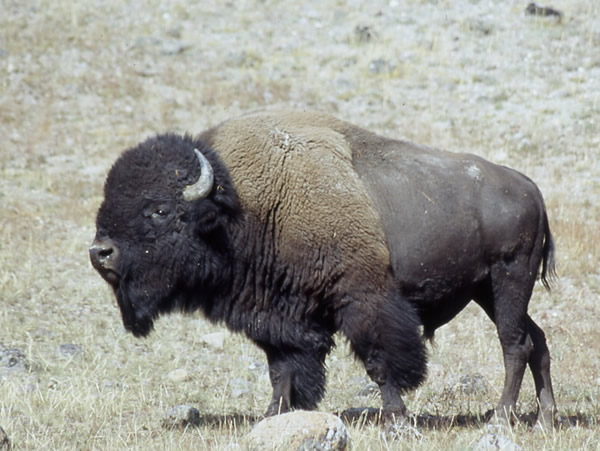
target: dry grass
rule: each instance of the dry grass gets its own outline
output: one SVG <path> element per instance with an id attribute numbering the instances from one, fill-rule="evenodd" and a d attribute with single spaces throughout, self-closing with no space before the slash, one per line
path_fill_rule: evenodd
<path id="1" fill-rule="evenodd" d="M 112 295 L 87 262 L 87 248 L 94 234 L 94 214 L 101 200 L 103 177 L 122 149 L 157 131 L 199 131 L 226 118 L 260 107 L 318 108 L 379 132 L 455 150 L 471 151 L 529 174 L 544 192 L 556 241 L 560 278 L 551 294 L 538 287 L 529 310 L 548 335 L 553 361 L 553 374 L 559 410 L 574 426 L 538 435 L 521 426 L 514 429 L 512 439 L 524 449 L 597 449 L 600 393 L 599 321 L 600 263 L 600 7 L 595 0 L 556 1 L 553 5 L 565 11 L 563 24 L 522 15 L 526 2 L 448 1 L 371 2 L 358 8 L 333 0 L 302 5 L 271 1 L 217 2 L 161 1 L 105 2 L 95 3 L 3 0 L 0 6 L 0 346 L 21 349 L 30 365 L 26 372 L 0 377 L 0 422 L 18 449 L 237 449 L 254 418 L 264 410 L 271 395 L 262 354 L 242 337 L 228 335 L 222 352 L 203 346 L 199 336 L 218 330 L 200 318 L 174 316 L 160 320 L 152 337 L 139 341 L 124 333 Z M 460 317 L 437 333 L 428 382 L 408 397 L 409 408 L 418 415 L 423 439 L 387 440 L 376 425 L 350 426 L 355 449 L 466 449 L 485 433 L 479 418 L 498 399 L 503 375 L 501 356 L 493 327 L 481 312 L 470 305 Z M 357 396 L 365 384 L 363 369 L 351 357 L 342 339 L 330 358 L 328 394 L 319 408 L 336 413 L 348 407 L 380 405 L 377 397 Z M 159 422 L 169 407 L 185 402 L 200 409 L 206 424 L 184 431 L 163 429 Z M 533 383 L 527 374 L 520 401 L 523 414 L 534 410 Z M 69 357 L 59 353 L 60 344 L 76 343 L 83 353 Z M 233 397 L 235 378 L 249 382 L 249 393 Z M 189 373 L 187 380 L 172 383 L 169 372 L 182 367 Z M 465 377 L 484 381 L 477 391 L 463 389 Z M 370 39 L 356 33 L 356 26 L 370 29 Z"/>

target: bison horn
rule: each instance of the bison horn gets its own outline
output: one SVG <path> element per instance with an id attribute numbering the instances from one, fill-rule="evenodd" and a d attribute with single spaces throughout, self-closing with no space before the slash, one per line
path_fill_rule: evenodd
<path id="1" fill-rule="evenodd" d="M 194 183 L 185 187 L 183 191 L 183 196 L 186 201 L 193 201 L 207 196 L 211 190 L 214 182 L 214 176 L 212 167 L 210 163 L 202 153 L 198 149 L 194 149 L 201 166 L 200 178 Z"/>

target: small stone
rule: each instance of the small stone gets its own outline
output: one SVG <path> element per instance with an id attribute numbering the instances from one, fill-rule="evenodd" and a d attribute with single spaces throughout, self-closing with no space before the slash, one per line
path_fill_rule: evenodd
<path id="1" fill-rule="evenodd" d="M 363 25 L 357 25 L 354 30 L 354 34 L 357 42 L 362 43 L 370 42 L 373 38 L 374 33 L 370 26 Z"/>
<path id="2" fill-rule="evenodd" d="M 120 382 L 108 380 L 106 380 L 102 382 L 102 388 L 107 389 L 120 389 L 124 388 L 124 385 Z"/>
<path id="3" fill-rule="evenodd" d="M 554 17 L 559 23 L 562 19 L 563 15 L 562 11 L 556 9 L 552 7 L 546 6 L 538 5 L 532 2 L 533 3 L 529 3 L 525 9 L 525 14 L 532 15 L 542 17 Z"/>
<path id="4" fill-rule="evenodd" d="M 225 341 L 225 332 L 216 332 L 214 333 L 206 334 L 200 337 L 200 341 L 202 344 L 215 350 L 223 350 Z"/>
<path id="5" fill-rule="evenodd" d="M 373 60 L 369 63 L 369 72 L 374 75 L 385 74 L 390 74 L 394 72 L 396 68 L 396 65 L 382 58 L 377 59 Z"/>
<path id="6" fill-rule="evenodd" d="M 367 384 L 358 392 L 358 396 L 365 397 L 371 397 L 379 395 L 380 391 L 378 385 L 372 382 Z"/>
<path id="7" fill-rule="evenodd" d="M 522 449 L 511 440 L 500 432 L 509 429 L 507 428 L 501 427 L 499 428 L 488 428 L 489 432 L 482 437 L 473 447 L 473 450 L 479 451 L 490 450 L 515 451 Z"/>
<path id="8" fill-rule="evenodd" d="M 15 348 L 5 349 L 0 348 L 0 375 L 8 375 L 20 373 L 24 372 L 28 369 L 28 365 L 24 353 L 18 349 Z"/>
<path id="9" fill-rule="evenodd" d="M 268 365 L 262 362 L 253 362 L 248 365 L 248 369 L 251 373 L 258 374 L 268 373 Z"/>
<path id="10" fill-rule="evenodd" d="M 77 356 L 83 353 L 83 349 L 79 346 L 75 344 L 69 343 L 65 343 L 67 344 L 62 344 L 58 347 L 57 351 L 60 356 L 64 358 L 72 358 Z"/>
<path id="11" fill-rule="evenodd" d="M 459 382 L 457 387 L 459 391 L 468 395 L 483 394 L 487 393 L 489 388 L 487 384 L 483 375 L 479 374 L 471 374 L 460 377 Z"/>
<path id="12" fill-rule="evenodd" d="M 1 451 L 10 450 L 11 448 L 10 440 L 9 440 L 8 436 L 2 427 L 0 427 L 0 449 Z"/>
<path id="13" fill-rule="evenodd" d="M 192 47 L 192 44 L 179 40 L 167 40 L 162 43 L 160 51 L 164 55 L 176 55 L 182 53 Z"/>
<path id="14" fill-rule="evenodd" d="M 250 381 L 243 379 L 235 378 L 230 381 L 231 391 L 231 396 L 234 398 L 238 398 L 249 393 L 251 391 L 252 385 Z"/>
<path id="15" fill-rule="evenodd" d="M 490 35 L 493 31 L 493 27 L 492 23 L 489 23 L 479 19 L 472 19 L 467 21 L 467 25 L 470 30 L 485 36 Z"/>
<path id="16" fill-rule="evenodd" d="M 187 370 L 183 368 L 179 368 L 171 371 L 167 374 L 167 377 L 170 381 L 175 382 L 183 382 L 189 379 L 190 378 L 190 374 Z"/>
<path id="17" fill-rule="evenodd" d="M 181 37 L 181 29 L 179 28 L 174 27 L 167 30 L 166 33 L 169 36 L 176 39 L 180 39 Z"/>
<path id="18" fill-rule="evenodd" d="M 345 450 L 350 448 L 350 438 L 347 430 L 341 419 L 334 415 L 322 412 L 306 411 L 295 411 L 267 418 L 256 424 L 246 438 L 246 449 L 251 450 L 278 449 L 301 450 Z"/>
<path id="19" fill-rule="evenodd" d="M 196 408 L 186 405 L 179 405 L 171 408 L 166 414 L 162 421 L 163 428 L 184 428 L 189 425 L 192 426 L 198 426 L 200 423 L 200 413 Z"/>
<path id="20" fill-rule="evenodd" d="M 429 364 L 428 367 L 427 374 L 428 380 L 442 379 L 445 373 L 445 370 L 443 365 L 439 364 Z"/>

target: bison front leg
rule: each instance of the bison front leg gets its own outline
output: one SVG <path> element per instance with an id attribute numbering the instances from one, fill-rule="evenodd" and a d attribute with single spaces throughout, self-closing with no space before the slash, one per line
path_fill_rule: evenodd
<path id="1" fill-rule="evenodd" d="M 265 415 L 270 416 L 280 414 L 296 408 L 310 410 L 315 409 L 324 395 L 326 375 L 324 361 L 326 354 L 321 351 L 310 352 L 305 350 L 265 348 L 269 365 L 269 373 L 273 390 L 272 398 Z"/>
<path id="2" fill-rule="evenodd" d="M 419 329 L 419 319 L 412 305 L 395 294 L 389 298 L 374 304 L 381 306 L 375 310 L 368 302 L 356 302 L 349 304 L 341 314 L 340 320 L 342 332 L 349 338 L 353 352 L 361 359 L 369 376 L 379 387 L 381 392 L 383 412 L 386 421 L 390 420 L 397 421 L 406 417 L 407 410 L 401 396 L 402 392 L 415 388 L 424 380 L 426 371 L 426 353 Z"/>
<path id="3" fill-rule="evenodd" d="M 400 420 L 407 417 L 408 411 L 403 401 L 398 389 L 394 387 L 392 383 L 387 382 L 383 384 L 379 384 L 382 400 L 382 406 L 385 416 L 394 421 Z"/>
<path id="4" fill-rule="evenodd" d="M 285 364 L 285 360 L 269 358 L 269 374 L 273 390 L 272 398 L 265 414 L 266 417 L 288 412 L 292 406 L 292 383 L 293 375 L 290 368 Z"/>

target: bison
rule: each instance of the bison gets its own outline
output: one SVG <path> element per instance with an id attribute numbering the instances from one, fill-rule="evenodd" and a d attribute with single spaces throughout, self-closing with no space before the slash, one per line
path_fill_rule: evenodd
<path id="1" fill-rule="evenodd" d="M 89 254 L 93 265 L 114 290 L 125 328 L 136 336 L 146 336 L 161 313 L 200 310 L 211 322 L 224 323 L 230 330 L 242 332 L 266 353 L 273 392 L 267 416 L 297 408 L 314 409 L 323 396 L 326 374 L 324 360 L 334 345 L 332 335 L 340 330 L 381 392 L 384 414 L 399 417 L 407 415 L 401 394 L 422 384 L 426 373 L 426 339 L 474 300 L 495 324 L 503 352 L 505 371 L 504 389 L 495 411 L 497 420 L 511 421 L 526 365 L 533 374 L 538 402 L 538 424 L 551 425 L 556 414 L 550 374 L 550 357 L 544 333 L 528 314 L 528 304 L 538 274 L 546 288 L 554 274 L 554 246 L 543 198 L 536 185 L 523 174 L 467 153 L 454 153 L 380 136 L 320 112 L 258 112 L 229 120 L 195 137 L 161 133 L 124 152 L 109 172 L 97 218 L 97 233 Z"/>

